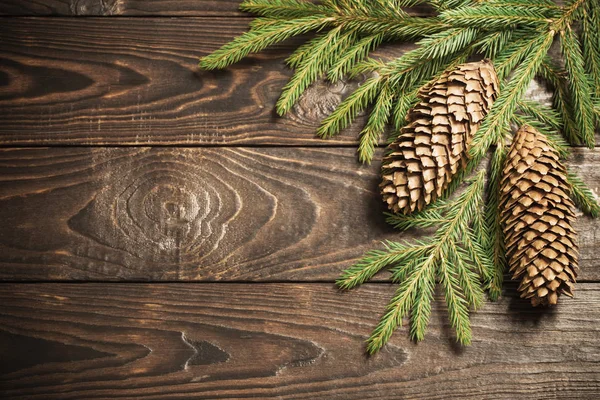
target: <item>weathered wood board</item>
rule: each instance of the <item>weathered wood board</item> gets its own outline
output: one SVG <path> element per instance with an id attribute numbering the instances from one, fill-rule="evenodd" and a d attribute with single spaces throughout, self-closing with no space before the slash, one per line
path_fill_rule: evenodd
<path id="1" fill-rule="evenodd" d="M 385 225 L 384 208 L 377 190 L 379 165 L 362 166 L 357 163 L 354 149 L 326 148 L 137 148 L 83 148 L 7 149 L 0 152 L 0 241 L 0 278 L 6 280 L 195 280 L 332 281 L 368 249 L 380 247 L 379 241 L 416 238 L 421 233 L 415 231 L 400 233 Z M 577 224 L 581 239 L 581 280 L 600 280 L 597 233 L 599 224 L 582 216 Z M 570 164 L 593 189 L 600 187 L 600 150 L 576 149 Z"/>
<path id="2" fill-rule="evenodd" d="M 365 116 L 343 134 L 327 141 L 313 136 L 318 125 L 360 82 L 316 83 L 284 119 L 274 115 L 274 104 L 291 73 L 284 60 L 301 39 L 289 41 L 220 72 L 199 72 L 197 60 L 246 30 L 251 18 L 238 11 L 240 0 L 1 0 L 0 5 L 0 337 L 0 399 L 203 399 L 232 398 L 322 399 L 600 399 L 600 269 L 598 223 L 582 216 L 577 222 L 581 240 L 581 272 L 574 299 L 561 299 L 559 306 L 549 310 L 534 309 L 518 298 L 514 283 L 508 283 L 502 299 L 472 314 L 473 346 L 456 346 L 443 301 L 438 295 L 425 343 L 413 344 L 402 328 L 378 356 L 366 357 L 363 345 L 396 288 L 386 283 L 387 274 L 351 293 L 338 292 L 333 283 L 342 270 L 385 239 L 416 239 L 424 232 L 396 232 L 386 225 L 378 189 L 379 162 L 367 167 L 357 164 L 354 145 Z M 597 192 L 600 186 L 600 150 L 576 149 L 568 164 Z M 552 96 L 543 86 L 533 84 L 527 96 L 546 102 Z M 399 55 L 409 46 L 401 44 L 383 48 L 378 54 L 385 58 Z"/>
<path id="3" fill-rule="evenodd" d="M 0 31 L 0 145 L 225 145 L 238 144 L 301 145 L 346 145 L 356 143 L 361 123 L 357 124 L 336 138 L 325 140 L 314 138 L 318 125 L 359 82 L 320 83 L 312 87 L 288 115 L 282 118 L 275 114 L 274 105 L 291 72 L 285 65 L 285 59 L 297 40 L 251 57 L 224 71 L 199 71 L 198 59 L 248 29 L 249 19 L 223 18 L 4 18 Z M 407 46 L 389 48 L 381 53 L 389 56 L 401 53 Z"/>
<path id="4" fill-rule="evenodd" d="M 340 135 L 326 140 L 314 137 L 320 121 L 332 112 L 341 101 L 359 85 L 361 80 L 332 83 L 322 80 L 310 87 L 294 108 L 284 117 L 277 116 L 274 110 L 280 91 L 292 74 L 284 60 L 301 40 L 294 40 L 253 56 L 223 71 L 200 71 L 197 66 L 200 58 L 247 30 L 249 19 L 237 18 L 2 18 L 0 33 L 0 145 L 22 146 L 43 145 L 270 145 L 336 146 L 357 144 L 357 136 L 365 121 L 364 114 Z M 379 48 L 378 56 L 385 58 L 398 56 L 411 45 L 401 44 Z M 551 95 L 542 84 L 531 86 L 528 97 L 549 103 Z"/>
<path id="5" fill-rule="evenodd" d="M 249 16 L 239 11 L 240 0 L 34 0 L 3 0 L 0 4 L 0 16 L 103 16 L 107 17 L 118 16 L 237 16 Z M 420 14 L 429 12 L 427 8 L 422 6 L 415 6 L 406 10 L 414 14 Z M 313 2 L 318 0 L 308 0 Z"/>
<path id="6" fill-rule="evenodd" d="M 1 0 L 0 5 L 0 15 L 19 16 L 119 16 L 127 15 L 134 16 L 239 16 L 245 15 L 238 11 L 240 0 L 111 0 Z"/>
<path id="7" fill-rule="evenodd" d="M 545 314 L 518 300 L 513 286 L 499 303 L 489 303 L 471 317 L 475 340 L 470 347 L 462 348 L 454 344 L 443 301 L 436 300 L 426 341 L 417 345 L 409 341 L 405 329 L 397 332 L 388 346 L 376 356 L 366 358 L 363 345 L 394 289 L 388 285 L 372 284 L 350 293 L 340 293 L 330 284 L 150 284 L 40 284 L 0 285 L 0 353 L 3 357 L 0 391 L 3 398 L 38 399 L 180 399 L 259 398 L 296 399 L 516 399 L 592 399 L 600 397 L 600 284 L 580 284 L 576 295 Z"/>

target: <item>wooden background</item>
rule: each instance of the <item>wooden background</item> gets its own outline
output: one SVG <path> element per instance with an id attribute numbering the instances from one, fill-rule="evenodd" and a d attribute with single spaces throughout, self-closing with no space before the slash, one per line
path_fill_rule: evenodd
<path id="1" fill-rule="evenodd" d="M 472 315 L 474 343 L 466 348 L 455 345 L 442 301 L 437 301 L 425 343 L 413 344 L 402 329 L 379 355 L 366 358 L 363 344 L 395 289 L 383 277 L 351 293 L 338 293 L 333 283 L 341 270 L 382 239 L 414 238 L 418 232 L 396 233 L 385 225 L 377 186 L 379 165 L 359 166 L 354 155 L 357 126 L 330 141 L 314 139 L 316 125 L 357 83 L 315 84 L 286 118 L 277 118 L 272 108 L 290 72 L 282 63 L 294 41 L 251 58 L 222 72 L 200 72 L 196 60 L 245 30 L 250 19 L 237 11 L 238 0 L 0 0 L 0 381 L 0 399 L 213 399 L 250 397 L 292 399 L 516 399 L 596 399 L 600 397 L 600 224 L 582 216 L 578 222 L 581 239 L 581 273 L 575 297 L 548 311 L 534 310 L 517 298 L 515 284 L 508 284 L 501 300 Z M 600 187 L 600 150 L 577 149 L 569 162 L 593 189 Z M 547 100 L 548 94 L 540 87 L 532 87 L 530 96 Z M 385 49 L 389 56 L 401 52 L 403 46 Z"/>

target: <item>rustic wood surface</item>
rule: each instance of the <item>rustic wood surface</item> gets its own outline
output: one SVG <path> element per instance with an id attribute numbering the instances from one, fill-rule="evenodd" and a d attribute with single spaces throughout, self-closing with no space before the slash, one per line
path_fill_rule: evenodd
<path id="1" fill-rule="evenodd" d="M 0 15 L 17 16 L 121 16 L 206 16 L 240 16 L 245 14 L 238 11 L 240 0 L 1 0 L 0 5 Z"/>
<path id="2" fill-rule="evenodd" d="M 239 11 L 240 0 L 34 0 L 1 0 L 0 5 L 0 16 L 129 16 L 249 16 Z M 427 12 L 426 7 L 416 6 L 407 10 L 415 14 Z"/>
<path id="3" fill-rule="evenodd" d="M 104 145 L 108 144 L 129 145 L 265 144 L 276 145 L 335 145 L 355 143 L 360 123 L 349 129 L 342 135 L 329 140 L 316 140 L 315 134 L 319 121 L 333 109 L 359 82 L 321 83 L 312 87 L 288 115 L 282 119 L 274 113 L 274 104 L 291 73 L 283 61 L 298 40 L 254 56 L 224 71 L 198 71 L 198 59 L 248 29 L 249 19 L 229 18 L 117 18 L 5 18 L 0 33 L 0 144 L 21 145 Z M 404 47 L 388 48 L 386 55 L 400 54 Z"/>
<path id="4" fill-rule="evenodd" d="M 424 234 L 418 231 L 399 233 L 386 226 L 383 214 L 385 210 L 377 190 L 379 165 L 361 166 L 357 163 L 354 149 L 325 148 L 83 148 L 15 149 L 0 150 L 0 218 L 4 223 L 0 228 L 0 280 L 123 280 L 257 280 L 332 281 L 368 249 L 380 247 L 380 241 L 386 239 L 411 239 Z M 599 224 L 583 216 L 577 223 L 581 244 L 581 280 L 600 280 L 600 258 L 597 253 Z M 592 188 L 600 188 L 600 149 L 576 149 L 570 163 Z"/>
<path id="5" fill-rule="evenodd" d="M 593 399 L 600 395 L 600 326 L 600 284 L 580 284 L 575 298 L 546 313 L 531 308 L 527 303 L 515 300 L 514 286 L 499 303 L 489 303 L 471 317 L 475 341 L 469 348 L 454 347 L 443 301 L 438 297 L 425 343 L 410 343 L 404 330 L 397 332 L 390 344 L 375 357 L 363 356 L 363 343 L 394 289 L 389 286 L 372 284 L 350 293 L 340 293 L 330 284 L 155 284 L 151 285 L 95 284 L 6 284 L 0 286 L 0 349 L 4 357 L 0 393 L 11 398 L 48 399 L 160 399 L 183 398 L 206 399 L 252 397 L 286 399 L 519 399 Z"/>
<path id="6" fill-rule="evenodd" d="M 363 344 L 395 291 L 384 273 L 376 281 L 348 294 L 337 291 L 333 282 L 343 268 L 384 239 L 417 239 L 423 232 L 396 233 L 385 224 L 381 200 L 377 194 L 378 164 L 358 166 L 354 146 L 360 123 L 333 140 L 323 141 L 313 137 L 319 122 L 360 82 L 315 84 L 286 118 L 275 117 L 273 106 L 290 73 L 283 61 L 298 41 L 291 41 L 221 72 L 199 72 L 197 60 L 245 30 L 250 19 L 237 11 L 239 0 L 0 0 L 0 171 L 0 399 L 214 399 L 219 398 L 348 399 L 600 399 L 600 288 L 598 223 L 582 216 L 577 225 L 581 239 L 581 272 L 575 299 L 565 299 L 553 310 L 532 309 L 518 298 L 514 284 L 508 284 L 502 299 L 473 314 L 474 345 L 465 348 L 455 345 L 443 302 L 438 297 L 425 343 L 413 344 L 403 328 L 380 354 L 366 358 Z M 596 192 L 600 186 L 600 150 L 576 149 L 569 163 Z M 536 83 L 527 95 L 548 102 L 551 93 Z M 398 56 L 407 46 L 384 47 L 381 57 Z"/>

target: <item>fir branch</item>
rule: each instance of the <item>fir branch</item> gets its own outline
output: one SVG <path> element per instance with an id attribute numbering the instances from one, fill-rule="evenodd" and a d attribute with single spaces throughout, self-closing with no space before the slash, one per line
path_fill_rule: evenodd
<path id="1" fill-rule="evenodd" d="M 438 34 L 431 35 L 425 39 L 418 42 L 419 48 L 408 52 L 390 63 L 381 71 L 384 74 L 389 75 L 393 85 L 398 85 L 404 89 L 416 82 L 427 81 L 432 79 L 446 70 L 453 61 L 465 59 L 471 52 L 469 45 L 475 40 L 477 31 L 470 28 L 459 28 L 445 31 Z M 462 51 L 465 51 L 460 54 L 455 54 Z"/>
<path id="2" fill-rule="evenodd" d="M 529 35 L 530 36 L 525 36 L 519 37 L 506 47 L 494 60 L 494 66 L 500 81 L 503 81 L 509 74 L 518 65 L 533 51 L 534 51 L 539 44 L 539 35 L 533 35 L 533 37 Z"/>
<path id="3" fill-rule="evenodd" d="M 371 354 L 375 353 L 381 349 L 389 340 L 396 329 L 402 326 L 402 320 L 406 316 L 413 306 L 420 284 L 418 283 L 426 281 L 430 275 L 435 273 L 435 259 L 432 254 L 423 261 L 416 259 L 411 262 L 412 269 L 405 272 L 406 277 L 399 286 L 394 296 L 387 307 L 386 312 L 367 341 L 367 352 Z"/>
<path id="4" fill-rule="evenodd" d="M 464 293 L 464 297 L 467 302 L 467 305 L 475 310 L 481 307 L 484 301 L 484 291 L 483 291 L 480 279 L 480 275 L 476 274 L 464 261 L 472 259 L 473 253 L 461 249 L 455 242 L 450 244 L 449 261 L 455 270 L 458 280 L 460 289 Z M 478 268 L 484 268 L 484 266 L 478 266 Z M 463 238 L 470 235 L 464 235 Z"/>
<path id="5" fill-rule="evenodd" d="M 405 17 L 403 18 L 347 14 L 349 15 L 339 15 L 334 18 L 336 24 L 342 25 L 347 29 L 354 29 L 364 34 L 370 34 L 385 33 L 385 40 L 410 40 L 420 38 L 437 33 L 451 27 L 436 17 L 430 17 L 426 18 L 420 17 Z"/>
<path id="6" fill-rule="evenodd" d="M 315 38 L 305 50 L 310 56 L 303 58 L 292 77 L 284 87 L 276 106 L 277 113 L 282 116 L 286 114 L 296 102 L 302 93 L 328 69 L 335 59 L 335 54 L 340 54 L 348 47 L 352 44 L 355 39 L 355 32 L 351 31 L 342 32 L 342 28 L 338 27 L 331 30 L 326 34 Z"/>
<path id="7" fill-rule="evenodd" d="M 330 19 L 318 15 L 289 20 L 282 20 L 264 27 L 261 29 L 252 30 L 236 38 L 211 54 L 201 59 L 199 66 L 206 70 L 222 69 L 239 61 L 251 53 L 256 53 L 272 45 L 283 41 L 291 37 L 311 31 L 320 29 L 331 23 Z"/>
<path id="8" fill-rule="evenodd" d="M 506 150 L 503 139 L 497 146 L 491 160 L 489 169 L 488 188 L 487 187 L 488 196 L 485 208 L 485 220 L 487 227 L 487 235 L 484 236 L 484 245 L 487 253 L 491 254 L 493 269 L 489 275 L 490 279 L 488 280 L 487 287 L 490 299 L 495 302 L 501 294 L 501 291 L 506 264 L 505 255 L 503 230 L 501 225 L 500 206 L 500 182 L 502 177 L 502 173 L 506 157 Z"/>
<path id="9" fill-rule="evenodd" d="M 333 136 L 337 134 L 348 126 L 356 117 L 360 112 L 367 108 L 372 101 L 376 98 L 385 81 L 382 76 L 378 75 L 368 79 L 343 101 L 338 106 L 330 115 L 323 120 L 317 132 L 319 136 L 325 138 Z"/>
<path id="10" fill-rule="evenodd" d="M 596 98 L 600 98 L 600 2 L 597 0 L 591 0 L 586 2 L 584 11 L 584 15 L 582 19 L 581 35 L 582 48 L 586 71 L 591 80 L 591 87 Z M 600 125 L 600 117 L 598 120 Z"/>
<path id="11" fill-rule="evenodd" d="M 312 56 L 312 52 L 314 47 L 318 45 L 319 40 L 327 34 L 319 34 L 315 38 L 304 43 L 300 46 L 286 59 L 286 63 L 288 67 L 295 70 L 300 67 L 300 65 Z"/>
<path id="12" fill-rule="evenodd" d="M 473 229 L 468 229 L 463 235 L 461 239 L 467 251 L 464 258 L 468 260 L 476 267 L 479 274 L 487 283 L 492 279 L 492 275 L 494 270 L 494 263 L 488 250 L 482 242 L 481 237 L 485 239 L 485 235 L 487 231 L 487 227 L 479 233 L 477 235 Z"/>
<path id="13" fill-rule="evenodd" d="M 452 9 L 473 5 L 477 1 L 469 0 L 430 0 L 426 2 L 429 3 L 437 11 L 441 12 Z"/>
<path id="14" fill-rule="evenodd" d="M 367 352 L 373 353 L 379 350 L 389 339 L 396 328 L 401 326 L 403 319 L 411 309 L 418 314 L 411 327 L 411 337 L 416 340 L 422 339 L 425 333 L 428 302 L 431 276 L 438 272 L 446 293 L 446 298 L 451 322 L 457 333 L 457 340 L 464 345 L 470 343 L 470 327 L 468 319 L 468 302 L 463 298 L 469 298 L 475 305 L 480 304 L 479 297 L 480 289 L 474 288 L 476 280 L 466 264 L 466 252 L 457 250 L 456 246 L 481 208 L 485 177 L 485 171 L 480 171 L 469 188 L 447 207 L 448 220 L 441 224 L 425 253 L 408 264 L 398 269 L 397 274 L 402 279 L 396 294 L 388 306 L 386 312 L 373 332 L 367 342 Z M 370 271 L 380 266 L 367 263 L 360 266 Z M 420 300 L 426 304 L 420 305 Z"/>
<path id="15" fill-rule="evenodd" d="M 557 32 L 562 31 L 568 27 L 573 21 L 577 16 L 580 16 L 581 8 L 588 0 L 574 0 L 565 2 L 568 3 L 561 9 L 563 10 L 562 15 L 558 19 L 554 21 L 551 29 Z"/>
<path id="16" fill-rule="evenodd" d="M 565 73 L 558 68 L 547 56 L 546 56 L 539 69 L 538 74 L 550 84 L 554 90 L 553 99 L 553 103 L 554 107 L 559 113 L 563 122 L 562 131 L 566 139 L 573 145 L 582 144 L 582 139 L 572 116 L 573 110 L 570 101 L 570 96 L 566 84 Z"/>
<path id="17" fill-rule="evenodd" d="M 400 132 L 400 129 L 405 125 L 408 112 L 418 101 L 418 94 L 419 88 L 423 85 L 418 85 L 411 90 L 399 91 L 396 95 L 396 102 L 392 114 L 392 119 L 396 132 L 389 137 L 388 142 L 390 143 L 395 140 Z"/>
<path id="18" fill-rule="evenodd" d="M 569 85 L 574 112 L 574 119 L 577 125 L 584 144 L 591 148 L 595 146 L 595 137 L 593 107 L 591 96 L 591 89 L 585 74 L 584 61 L 579 42 L 573 31 L 569 28 L 561 32 L 561 47 L 565 62 L 565 67 L 568 73 L 569 79 Z"/>
<path id="19" fill-rule="evenodd" d="M 553 11 L 555 13 L 552 15 L 556 16 L 562 11 L 562 7 L 557 5 L 553 0 L 486 0 L 485 5 L 498 5 L 504 7 L 508 6 L 529 7 L 529 6 L 534 7 L 540 12 L 545 13 L 549 11 Z"/>
<path id="20" fill-rule="evenodd" d="M 464 298 L 460 294 L 460 284 L 458 280 L 448 269 L 448 264 L 444 264 L 440 269 L 440 280 L 445 292 L 445 298 L 448 310 L 450 322 L 457 334 L 457 341 L 464 346 L 470 344 L 472 338 L 470 325 L 468 305 Z"/>
<path id="21" fill-rule="evenodd" d="M 510 81 L 501 88 L 499 96 L 494 103 L 491 109 L 473 138 L 472 146 L 469 153 L 473 156 L 482 156 L 492 144 L 497 143 L 501 138 L 503 129 L 508 125 L 511 116 L 517 107 L 519 101 L 523 95 L 538 69 L 552 42 L 553 36 L 553 32 L 549 32 L 537 38 L 537 45 L 531 49 L 524 61 L 515 71 Z"/>
<path id="22" fill-rule="evenodd" d="M 547 25 L 553 21 L 544 13 L 552 9 L 546 7 L 526 6 L 519 6 L 515 4 L 502 5 L 490 3 L 481 3 L 484 5 L 477 5 L 470 7 L 463 7 L 446 11 L 439 16 L 441 20 L 453 26 L 466 27 L 477 26 L 487 30 L 504 29 L 508 26 L 512 26 L 516 25 L 537 28 L 541 26 Z"/>
<path id="23" fill-rule="evenodd" d="M 431 304 L 433 300 L 436 282 L 436 271 L 432 267 L 424 271 L 422 278 L 418 281 L 414 301 L 412 306 L 411 315 L 410 337 L 416 341 L 420 341 L 424 339 L 425 334 L 431 314 Z M 418 267 L 414 264 L 413 270 Z"/>
<path id="24" fill-rule="evenodd" d="M 301 0 L 245 0 L 240 5 L 240 10 L 265 17 L 294 19 L 319 15 L 325 16 L 331 14 L 331 8 L 324 6 Z"/>
<path id="25" fill-rule="evenodd" d="M 505 30 L 501 31 L 492 32 L 485 36 L 474 45 L 483 53 L 484 57 L 492 59 L 494 58 L 506 48 L 513 38 L 514 34 L 514 30 Z"/>
<path id="26" fill-rule="evenodd" d="M 534 118 L 542 123 L 547 125 L 558 132 L 563 126 L 563 122 L 560 114 L 551 107 L 546 106 L 536 101 L 523 99 L 518 102 L 518 109 L 524 114 Z"/>
<path id="27" fill-rule="evenodd" d="M 577 207 L 585 213 L 593 218 L 600 216 L 600 206 L 598 203 L 597 197 L 583 181 L 580 177 L 573 173 L 569 172 L 568 175 L 568 181 L 571 188 L 571 196 Z"/>
<path id="28" fill-rule="evenodd" d="M 362 38 L 350 48 L 341 55 L 334 63 L 327 74 L 329 81 L 336 82 L 340 80 L 359 62 L 365 59 L 369 53 L 378 47 L 382 42 L 385 36 L 382 32 L 377 34 L 371 35 Z"/>
<path id="29" fill-rule="evenodd" d="M 385 213 L 387 223 L 400 230 L 405 230 L 415 228 L 429 228 L 444 223 L 448 222 L 448 219 L 443 216 L 444 210 L 447 205 L 444 201 L 437 204 L 429 206 L 420 212 L 405 215 L 401 214 Z"/>
<path id="30" fill-rule="evenodd" d="M 359 160 L 361 162 L 370 164 L 380 137 L 384 132 L 390 116 L 394 98 L 394 92 L 390 84 L 387 81 L 383 86 L 379 95 L 374 105 L 368 121 L 364 128 L 360 133 L 358 150 Z"/>
<path id="31" fill-rule="evenodd" d="M 386 267 L 393 266 L 397 267 L 402 266 L 414 259 L 421 257 L 430 247 L 430 245 L 412 245 L 408 244 L 388 241 L 384 242 L 385 250 L 372 250 L 366 253 L 361 260 L 351 267 L 344 271 L 343 275 L 336 281 L 337 286 L 342 290 L 348 290 L 356 287 L 369 280 L 379 272 Z"/>
<path id="32" fill-rule="evenodd" d="M 359 62 L 349 70 L 348 75 L 349 79 L 354 79 L 362 75 L 376 74 L 381 75 L 383 74 L 381 72 L 386 68 L 386 63 L 381 60 L 376 59 L 372 58 L 367 58 L 364 60 Z"/>

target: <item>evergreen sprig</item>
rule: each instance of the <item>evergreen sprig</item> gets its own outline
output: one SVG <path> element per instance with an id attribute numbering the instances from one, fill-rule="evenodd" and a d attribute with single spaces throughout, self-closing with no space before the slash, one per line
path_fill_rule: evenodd
<path id="1" fill-rule="evenodd" d="M 383 250 L 371 250 L 358 263 L 346 270 L 337 282 L 341 289 L 351 289 L 366 282 L 383 269 L 390 269 L 392 281 L 399 285 L 396 293 L 367 343 L 367 350 L 372 353 L 380 349 L 406 317 L 411 316 L 410 335 L 415 341 L 424 339 L 437 284 L 443 289 L 451 324 L 460 343 L 467 344 L 472 339 L 468 313 L 482 304 L 484 288 L 492 301 L 500 297 L 505 264 L 503 240 L 499 214 L 500 184 L 508 141 L 515 126 L 528 124 L 547 136 L 550 142 L 563 158 L 568 157 L 568 144 L 594 146 L 595 128 L 600 126 L 600 0 L 568 0 L 561 6 L 550 0 L 326 0 L 319 2 L 304 0 L 244 0 L 241 9 L 259 16 L 250 23 L 250 30 L 201 60 L 203 69 L 223 69 L 249 55 L 291 38 L 313 32 L 314 36 L 298 47 L 285 62 L 294 72 L 275 107 L 281 116 L 289 112 L 308 87 L 324 77 L 333 83 L 347 77 L 362 81 L 321 124 L 316 133 L 325 139 L 336 135 L 349 126 L 361 112 L 368 111 L 366 122 L 359 136 L 358 159 L 369 164 L 389 125 L 393 126 L 388 141 L 401 134 L 408 113 L 418 100 L 418 91 L 443 73 L 470 59 L 488 58 L 493 63 L 501 82 L 499 95 L 471 141 L 467 166 L 456 174 L 443 196 L 420 212 L 410 215 L 387 214 L 387 221 L 397 229 L 438 228 L 430 238 L 414 242 L 385 242 Z M 600 216 L 600 207 L 592 191 L 575 174 L 569 174 L 572 198 L 583 211 L 593 217 Z M 546 82 L 554 90 L 552 107 L 523 98 L 526 90 L 536 76 Z M 372 56 L 375 50 L 385 42 L 416 40 L 415 48 L 392 60 Z M 453 194 L 491 151 L 487 184 L 484 170 L 476 173 L 469 186 L 458 195 Z M 426 4 L 434 12 L 428 16 L 412 16 L 403 8 Z M 563 60 L 555 63 L 549 55 L 550 46 L 558 40 Z"/>
<path id="2" fill-rule="evenodd" d="M 428 210 L 417 216 L 408 216 L 403 227 L 414 226 L 429 226 L 432 218 L 440 227 L 432 237 L 414 245 L 388 242 L 386 251 L 369 252 L 357 265 L 345 272 L 338 282 L 340 288 L 351 289 L 361 284 L 385 267 L 391 267 L 399 284 L 397 291 L 380 322 L 367 342 L 367 350 L 371 353 L 378 351 L 389 339 L 393 331 L 402 324 L 402 320 L 411 312 L 412 321 L 410 334 L 413 339 L 420 340 L 424 339 L 437 276 L 443 286 L 451 324 L 455 329 L 458 341 L 464 345 L 471 342 L 471 333 L 468 315 L 470 308 L 477 308 L 483 302 L 482 276 L 476 271 L 485 271 L 489 274 L 489 263 L 478 265 L 474 263 L 481 259 L 482 250 L 475 250 L 471 245 L 472 235 L 462 235 L 471 230 L 471 225 L 474 220 L 484 218 L 483 197 L 485 182 L 485 170 L 478 173 L 469 187 L 451 203 L 439 205 L 437 210 Z M 443 210 L 444 217 L 438 212 Z"/>

